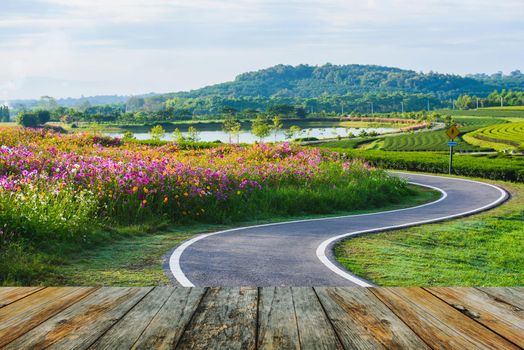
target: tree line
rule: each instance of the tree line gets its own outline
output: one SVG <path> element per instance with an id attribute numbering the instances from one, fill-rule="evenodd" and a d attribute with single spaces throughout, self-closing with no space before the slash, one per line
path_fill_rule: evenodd
<path id="1" fill-rule="evenodd" d="M 456 108 L 464 110 L 471 109 L 488 107 L 505 106 L 524 106 L 524 92 L 520 91 L 504 90 L 500 92 L 494 91 L 486 97 L 480 97 L 473 95 L 462 95 L 457 98 L 456 103 Z"/>
<path id="2" fill-rule="evenodd" d="M 3 106 L 0 106 L 0 122 L 9 122 L 10 120 L 10 114 L 9 107 L 5 105 L 1 105 Z"/>

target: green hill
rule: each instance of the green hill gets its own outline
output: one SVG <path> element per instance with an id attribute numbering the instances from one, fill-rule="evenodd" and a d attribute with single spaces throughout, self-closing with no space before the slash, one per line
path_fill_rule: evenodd
<path id="1" fill-rule="evenodd" d="M 437 95 L 443 98 L 449 96 L 455 97 L 462 94 L 486 95 L 496 89 L 502 89 L 509 85 L 516 89 L 524 89 L 524 81 L 520 75 L 500 76 L 498 80 L 488 80 L 485 75 L 466 77 L 451 74 L 429 73 L 422 73 L 411 70 L 372 65 L 337 65 L 327 64 L 322 66 L 298 65 L 299 66 L 280 65 L 239 75 L 234 81 L 210 86 L 188 92 L 177 93 L 173 96 L 191 98 L 213 96 L 244 97 L 288 97 L 311 98 L 327 95 L 334 95 L 401 92 L 410 94 L 417 93 L 428 93 Z M 509 80 L 515 84 L 508 84 Z"/>

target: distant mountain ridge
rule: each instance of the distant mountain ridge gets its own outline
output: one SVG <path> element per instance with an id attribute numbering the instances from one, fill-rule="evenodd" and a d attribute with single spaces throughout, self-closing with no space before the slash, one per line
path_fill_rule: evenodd
<path id="1" fill-rule="evenodd" d="M 171 98 L 210 98 L 214 97 L 229 98 L 258 98 L 303 99 L 318 98 L 324 96 L 364 95 L 369 94 L 428 94 L 441 101 L 457 97 L 464 94 L 486 96 L 495 90 L 510 89 L 524 92 L 524 74 L 517 70 L 507 75 L 496 73 L 491 75 L 481 74 L 462 76 L 454 74 L 445 74 L 432 72 L 426 73 L 392 67 L 373 65 L 334 65 L 329 63 L 321 66 L 315 66 L 302 64 L 295 66 L 281 64 L 271 67 L 238 75 L 234 80 L 189 91 L 160 94 L 152 93 L 133 96 L 106 95 L 75 98 L 61 98 L 56 100 L 59 105 L 65 107 L 72 107 L 87 103 L 91 105 L 122 104 L 128 103 L 131 98 L 145 100 L 157 105 Z M 38 100 L 13 100 L 9 103 L 30 108 L 38 105 Z"/>
<path id="2" fill-rule="evenodd" d="M 327 94 L 332 95 L 403 92 L 408 93 L 430 93 L 442 96 L 457 96 L 463 94 L 486 95 L 495 90 L 512 88 L 518 90 L 524 90 L 524 75 L 518 70 L 506 76 L 499 73 L 492 75 L 482 74 L 467 76 L 429 72 L 423 73 L 397 68 L 372 65 L 338 65 L 326 64 L 321 66 L 300 65 L 296 66 L 284 65 L 279 65 L 257 71 L 240 74 L 232 81 L 205 87 L 187 92 L 168 94 L 173 96 L 193 98 L 211 96 L 246 97 L 287 97 L 312 98 Z"/>

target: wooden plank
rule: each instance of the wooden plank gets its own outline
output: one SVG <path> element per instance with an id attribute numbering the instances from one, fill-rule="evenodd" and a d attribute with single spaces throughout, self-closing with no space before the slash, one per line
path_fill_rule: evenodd
<path id="1" fill-rule="evenodd" d="M 494 297 L 480 290 L 472 288 L 427 288 L 428 291 L 467 316 L 475 320 L 480 323 L 519 346 L 524 348 L 524 311 L 519 308 L 509 304 L 497 301 Z"/>
<path id="2" fill-rule="evenodd" d="M 179 341 L 185 329 L 201 300 L 205 292 L 205 288 L 176 288 L 156 315 L 152 320 L 134 345 L 132 349 L 173 349 Z"/>
<path id="3" fill-rule="evenodd" d="M 11 342 L 68 307 L 95 291 L 97 288 L 89 288 L 67 287 L 62 288 L 54 287 L 50 287 L 41 290 L 0 309 L 0 347 L 4 346 Z"/>
<path id="4" fill-rule="evenodd" d="M 45 348 L 58 349 L 86 349 L 114 324 L 147 294 L 151 291 L 152 288 L 101 288 L 75 304 L 44 322 L 8 345 L 5 349 L 41 349 Z"/>
<path id="5" fill-rule="evenodd" d="M 519 308 L 520 310 L 524 310 L 524 288 L 514 287 L 486 287 L 482 288 L 477 288 L 484 292 L 496 298 L 497 301 L 506 303 L 514 306 Z"/>
<path id="6" fill-rule="evenodd" d="M 257 296 L 258 292 L 256 288 L 212 288 L 206 294 L 197 309 L 190 323 L 184 333 L 177 348 L 184 349 L 254 349 L 256 345 L 256 332 Z"/>
<path id="7" fill-rule="evenodd" d="M 311 288 L 293 288 L 293 299 L 298 326 L 301 347 L 307 349 L 343 349 L 343 348 L 333 328 L 322 307 L 315 291 Z"/>
<path id="8" fill-rule="evenodd" d="M 394 312 L 415 332 L 428 344 L 433 348 L 444 349 L 517 349 L 517 347 L 488 329 L 476 322 L 421 288 L 371 288 L 372 292 Z"/>
<path id="9" fill-rule="evenodd" d="M 300 345 L 298 333 L 298 328 L 295 313 L 291 288 L 287 287 L 277 288 L 272 287 L 268 288 L 260 288 L 259 293 L 258 318 L 258 349 L 300 349 Z"/>
<path id="10" fill-rule="evenodd" d="M 45 287 L 2 287 L 0 290 L 0 308 L 4 307 L 16 301 L 36 292 L 44 288 Z"/>
<path id="11" fill-rule="evenodd" d="M 367 289 L 361 288 L 315 288 L 319 299 L 345 348 L 358 349 L 428 349 L 425 343 Z"/>
<path id="12" fill-rule="evenodd" d="M 99 339 L 89 348 L 94 349 L 114 349 L 116 348 L 127 349 L 131 348 L 156 314 L 173 292 L 174 288 L 164 287 L 157 287 L 146 296 L 130 311 L 112 327 Z"/>

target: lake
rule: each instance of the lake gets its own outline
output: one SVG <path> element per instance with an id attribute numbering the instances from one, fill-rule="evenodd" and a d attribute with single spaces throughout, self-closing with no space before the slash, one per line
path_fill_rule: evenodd
<path id="1" fill-rule="evenodd" d="M 283 141 L 288 140 L 285 130 L 292 125 L 296 125 L 303 129 L 292 138 L 314 137 L 318 139 L 334 138 L 339 136 L 346 137 L 350 133 L 357 135 L 364 131 L 368 133 L 373 132 L 380 134 L 396 131 L 398 129 L 385 127 L 365 127 L 359 128 L 343 126 L 340 121 L 282 121 L 284 129 L 279 131 L 268 136 L 264 141 Z M 173 131 L 177 128 L 181 131 L 183 136 L 188 136 L 187 131 L 190 126 L 194 127 L 199 131 L 198 136 L 200 141 L 220 141 L 225 143 L 229 142 L 230 136 L 222 130 L 222 123 L 216 122 L 202 123 L 170 124 L 163 124 L 166 133 L 162 140 L 173 141 Z M 151 139 L 151 136 L 149 132 L 152 126 L 127 126 L 122 128 L 124 131 L 120 132 L 107 132 L 106 135 L 114 137 L 122 137 L 125 131 L 132 131 L 135 138 L 141 140 Z M 243 122 L 239 135 L 233 137 L 233 142 L 248 143 L 253 143 L 259 139 L 250 132 L 251 122 Z"/>

